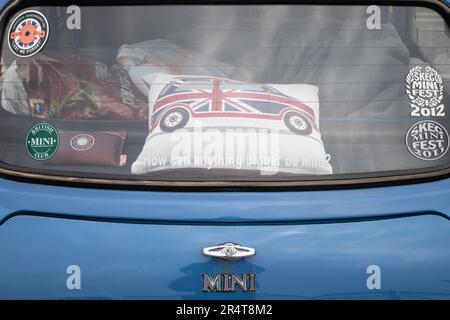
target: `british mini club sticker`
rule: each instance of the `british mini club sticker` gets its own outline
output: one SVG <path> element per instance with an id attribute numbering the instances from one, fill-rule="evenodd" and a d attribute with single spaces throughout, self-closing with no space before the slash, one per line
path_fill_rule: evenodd
<path id="1" fill-rule="evenodd" d="M 416 123 L 410 127 L 406 135 L 406 145 L 409 152 L 418 159 L 425 160 L 436 160 L 445 155 L 449 147 L 449 142 L 448 133 L 445 128 L 445 127 L 438 123 L 433 121 L 425 120 Z"/>
<path id="2" fill-rule="evenodd" d="M 41 161 L 46 160 L 50 158 L 55 154 L 58 149 L 59 145 L 59 134 L 57 129 L 52 125 L 48 123 L 42 122 L 44 123 L 39 123 L 33 126 L 28 132 L 25 143 L 26 149 L 29 155 L 35 160 Z"/>
<path id="3" fill-rule="evenodd" d="M 8 41 L 9 47 L 14 54 L 20 57 L 29 57 L 39 52 L 44 47 L 49 35 L 49 26 L 46 17 L 38 11 L 31 10 L 24 12 L 14 19 L 9 28 L 9 33 Z"/>

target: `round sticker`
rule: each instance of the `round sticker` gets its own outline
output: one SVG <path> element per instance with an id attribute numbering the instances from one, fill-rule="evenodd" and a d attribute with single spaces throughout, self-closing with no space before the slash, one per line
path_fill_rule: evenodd
<path id="1" fill-rule="evenodd" d="M 406 145 L 410 153 L 417 158 L 424 160 L 436 160 L 442 157 L 447 152 L 449 145 L 448 133 L 444 126 L 436 122 L 425 120 L 416 123 L 410 127 L 406 135 Z"/>
<path id="2" fill-rule="evenodd" d="M 35 160 L 46 160 L 50 158 L 55 154 L 58 149 L 59 145 L 59 135 L 57 129 L 49 123 L 40 123 L 33 126 L 28 132 L 26 139 L 26 148 L 29 155 Z"/>
<path id="3" fill-rule="evenodd" d="M 86 134 L 80 134 L 75 136 L 71 139 L 71 143 L 72 148 L 78 151 L 82 151 L 90 149 L 95 143 L 95 142 L 94 138 L 90 135 Z"/>
<path id="4" fill-rule="evenodd" d="M 37 11 L 31 10 L 23 13 L 16 17 L 9 28 L 9 36 L 8 43 L 11 50 L 14 54 L 20 57 L 29 57 L 39 52 L 45 44 L 49 35 L 49 28 L 47 19 L 43 14 Z"/>

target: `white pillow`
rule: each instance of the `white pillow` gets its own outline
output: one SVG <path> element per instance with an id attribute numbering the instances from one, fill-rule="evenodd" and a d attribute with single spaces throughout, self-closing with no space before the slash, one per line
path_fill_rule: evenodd
<path id="1" fill-rule="evenodd" d="M 230 79 L 207 76 L 185 75 L 173 75 L 161 73 L 153 73 L 142 77 L 145 82 L 151 84 L 149 92 L 149 120 L 150 132 L 141 153 L 132 166 L 132 174 L 141 174 L 172 169 L 231 170 L 255 170 L 264 176 L 280 173 L 307 174 L 311 175 L 332 173 L 329 156 L 325 152 L 319 128 L 319 111 L 318 90 L 316 86 L 301 84 L 258 84 L 235 81 Z"/>

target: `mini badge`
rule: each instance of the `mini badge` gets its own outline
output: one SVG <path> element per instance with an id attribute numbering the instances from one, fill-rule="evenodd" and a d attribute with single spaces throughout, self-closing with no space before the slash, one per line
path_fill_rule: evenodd
<path id="1" fill-rule="evenodd" d="M 9 28 L 9 36 L 8 43 L 11 50 L 14 54 L 20 57 L 29 57 L 39 52 L 45 44 L 49 35 L 49 26 L 46 17 L 38 11 L 31 10 L 24 12 L 15 18 Z"/>
<path id="2" fill-rule="evenodd" d="M 26 149 L 29 155 L 35 160 L 46 160 L 50 158 L 55 154 L 58 149 L 59 145 L 59 135 L 57 129 L 49 123 L 40 123 L 33 126 L 28 132 L 26 139 Z"/>
<path id="3" fill-rule="evenodd" d="M 442 125 L 436 122 L 427 120 L 415 123 L 414 125 L 410 127 L 406 135 L 406 145 L 410 153 L 417 158 L 424 160 L 436 160 L 445 155 L 449 147 L 448 131 Z"/>
<path id="4" fill-rule="evenodd" d="M 435 69 L 429 66 L 416 66 L 410 70 L 406 78 L 406 92 L 410 100 L 411 112 L 411 116 L 416 117 L 422 116 L 425 117 L 440 117 L 445 116 L 444 106 L 441 102 L 443 98 L 443 84 L 442 79 Z"/>

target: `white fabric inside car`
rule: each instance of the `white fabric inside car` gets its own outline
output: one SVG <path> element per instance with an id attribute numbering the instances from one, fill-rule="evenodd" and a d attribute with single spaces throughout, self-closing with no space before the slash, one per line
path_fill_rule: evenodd
<path id="1" fill-rule="evenodd" d="M 301 84 L 266 84 L 273 90 L 293 101 L 301 101 L 310 108 L 314 118 L 314 130 L 309 134 L 303 135 L 294 133 L 288 129 L 282 118 L 275 120 L 262 119 L 254 117 L 255 113 L 261 114 L 255 111 L 248 117 L 236 117 L 232 114 L 221 113 L 208 111 L 204 113 L 205 117 L 196 118 L 194 111 L 185 126 L 172 132 L 166 132 L 161 129 L 160 123 L 155 121 L 155 110 L 158 103 L 168 97 L 161 94 L 169 87 L 177 85 L 185 93 L 189 89 L 184 89 L 182 84 L 178 84 L 179 79 L 187 76 L 177 76 L 166 74 L 149 74 L 144 77 L 144 81 L 156 84 L 151 86 L 149 94 L 149 115 L 151 131 L 139 156 L 132 166 L 132 174 L 143 174 L 167 169 L 244 170 L 258 171 L 262 174 L 290 173 L 303 174 L 332 174 L 332 169 L 322 141 L 319 126 L 319 111 L 318 88 L 314 86 Z M 239 88 L 246 92 L 250 91 L 259 84 L 239 84 Z M 208 86 L 192 85 L 193 90 L 206 91 Z M 174 106 L 167 105 L 167 111 L 183 104 L 175 99 Z M 170 94 L 173 101 L 176 94 Z M 269 108 L 271 101 L 267 100 Z M 161 117 L 166 111 L 162 111 Z M 273 101 L 274 97 L 269 95 Z M 264 150 L 260 149 L 262 145 Z"/>

